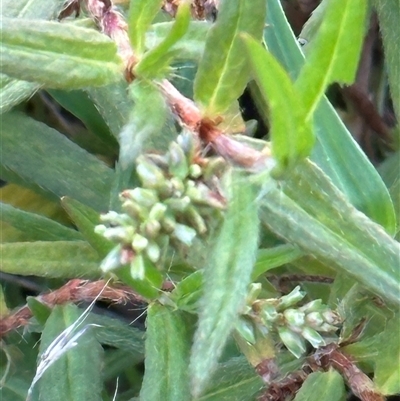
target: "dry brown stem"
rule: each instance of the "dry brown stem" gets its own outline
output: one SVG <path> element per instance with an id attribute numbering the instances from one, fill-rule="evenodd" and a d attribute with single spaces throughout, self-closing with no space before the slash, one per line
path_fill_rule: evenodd
<path id="1" fill-rule="evenodd" d="M 104 280 L 100 280 L 93 282 L 87 280 L 73 279 L 57 290 L 39 296 L 35 299 L 51 308 L 57 305 L 61 305 L 70 302 L 76 303 L 84 301 L 89 303 L 98 297 L 98 300 L 116 304 L 125 304 L 129 302 L 136 303 L 147 302 L 126 285 L 110 285 Z M 29 323 L 29 319 L 33 316 L 31 311 L 27 305 L 26 305 L 5 317 L 0 320 L 0 339 L 9 332 Z"/>

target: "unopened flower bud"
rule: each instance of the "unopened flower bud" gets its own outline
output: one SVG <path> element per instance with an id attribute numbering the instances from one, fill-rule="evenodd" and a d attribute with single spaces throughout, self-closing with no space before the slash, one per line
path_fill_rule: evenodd
<path id="1" fill-rule="evenodd" d="M 137 252 L 135 253 L 140 253 L 146 248 L 148 244 L 148 240 L 144 237 L 141 235 L 136 233 L 133 237 L 131 244 L 133 249 Z"/>
<path id="2" fill-rule="evenodd" d="M 189 169 L 185 153 L 180 146 L 175 142 L 171 142 L 169 149 L 169 173 L 173 176 L 178 178 L 182 180 L 186 178 L 189 173 Z"/>
<path id="3" fill-rule="evenodd" d="M 155 242 L 151 241 L 146 248 L 146 250 L 145 251 L 149 259 L 154 263 L 155 263 L 159 260 L 160 256 L 160 249 L 158 245 Z"/>
<path id="4" fill-rule="evenodd" d="M 164 187 L 166 183 L 166 179 L 164 176 L 163 172 L 160 168 L 150 161 L 144 156 L 139 156 L 137 159 L 137 165 L 136 169 L 137 173 L 143 184 L 144 188 L 160 188 Z"/>
<path id="5" fill-rule="evenodd" d="M 129 199 L 139 204 L 140 205 L 148 208 L 152 206 L 157 202 L 158 202 L 158 198 L 156 193 L 154 190 L 150 189 L 140 188 L 138 187 L 132 190 L 126 190 L 121 193 L 122 198 Z"/>
<path id="6" fill-rule="evenodd" d="M 298 332 L 304 324 L 305 320 L 305 314 L 302 312 L 296 309 L 286 309 L 283 313 L 287 323 L 287 325 L 295 331 Z"/>
<path id="7" fill-rule="evenodd" d="M 307 314 L 305 319 L 307 325 L 317 330 L 324 322 L 324 320 L 320 312 L 312 312 Z"/>
<path id="8" fill-rule="evenodd" d="M 307 341 L 311 343 L 311 345 L 315 348 L 326 345 L 325 341 L 319 333 L 310 327 L 304 327 L 301 333 L 301 334 Z"/>
<path id="9" fill-rule="evenodd" d="M 306 293 L 300 290 L 300 286 L 296 286 L 290 293 L 280 298 L 279 301 L 278 308 L 277 306 L 278 311 L 282 311 L 296 304 L 305 297 Z"/>
<path id="10" fill-rule="evenodd" d="M 179 241 L 188 246 L 189 246 L 193 243 L 192 242 L 196 235 L 196 231 L 192 228 L 188 226 L 182 224 L 176 223 L 175 228 L 173 234 Z"/>
<path id="11" fill-rule="evenodd" d="M 244 317 L 240 317 L 236 323 L 235 328 L 240 336 L 246 341 L 251 344 L 255 344 L 256 342 L 254 327 L 251 321 L 250 321 Z"/>
<path id="12" fill-rule="evenodd" d="M 305 353 L 306 349 L 305 341 L 299 334 L 295 333 L 285 326 L 278 327 L 278 333 L 280 338 L 289 351 L 297 358 L 299 358 Z"/>
<path id="13" fill-rule="evenodd" d="M 197 164 L 191 164 L 189 168 L 189 173 L 190 177 L 194 179 L 198 179 L 202 174 L 202 168 Z"/>
<path id="14" fill-rule="evenodd" d="M 143 255 L 136 255 L 133 259 L 131 263 L 131 265 L 130 272 L 133 279 L 142 280 L 144 279 L 145 275 L 145 269 L 144 260 L 142 256 Z"/>

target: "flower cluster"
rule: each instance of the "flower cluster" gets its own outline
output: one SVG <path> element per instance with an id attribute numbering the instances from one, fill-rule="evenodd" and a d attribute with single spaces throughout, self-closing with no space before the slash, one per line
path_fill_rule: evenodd
<path id="1" fill-rule="evenodd" d="M 298 358 L 304 354 L 306 350 L 306 340 L 315 348 L 326 345 L 326 340 L 323 336 L 330 336 L 331 340 L 337 330 L 341 320 L 338 314 L 318 299 L 296 308 L 296 304 L 304 298 L 305 294 L 298 285 L 290 294 L 278 298 L 266 299 L 256 299 L 261 289 L 261 284 L 252 284 L 252 288 L 249 294 L 246 310 L 236 327 L 238 332 L 248 343 L 253 344 L 257 343 L 257 337 L 266 336 L 277 333 L 280 339 L 290 352 Z"/>
<path id="2" fill-rule="evenodd" d="M 177 249 L 190 246 L 197 235 L 204 235 L 207 231 L 211 219 L 215 219 L 226 206 L 226 201 L 220 188 L 220 180 L 227 166 L 222 158 L 216 157 L 203 158 L 198 155 L 198 144 L 191 132 L 183 132 L 176 141 L 171 143 L 168 151 L 165 155 L 151 154 L 138 156 L 136 171 L 142 186 L 134 189 L 127 189 L 120 194 L 123 213 L 112 211 L 100 217 L 103 224 L 96 226 L 96 232 L 118 244 L 101 264 L 104 272 L 130 263 L 132 277 L 139 279 L 144 278 L 145 258 L 157 265 L 162 258 L 162 253 L 170 245 Z"/>

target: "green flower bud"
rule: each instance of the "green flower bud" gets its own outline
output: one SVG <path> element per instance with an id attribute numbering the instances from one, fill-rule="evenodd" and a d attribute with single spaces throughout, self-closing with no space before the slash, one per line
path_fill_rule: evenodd
<path id="1" fill-rule="evenodd" d="M 149 241 L 148 240 L 148 239 L 137 233 L 133 236 L 132 242 L 131 243 L 132 247 L 136 253 L 141 253 L 147 246 Z"/>
<path id="2" fill-rule="evenodd" d="M 189 162 L 190 163 L 194 156 L 195 148 L 195 139 L 193 135 L 190 131 L 183 131 L 177 138 L 176 143 L 180 146 L 187 157 Z"/>
<path id="3" fill-rule="evenodd" d="M 189 168 L 189 176 L 194 179 L 198 179 L 202 174 L 202 168 L 197 164 L 191 164 Z"/>
<path id="4" fill-rule="evenodd" d="M 149 213 L 148 218 L 152 220 L 155 220 L 160 221 L 164 216 L 167 209 L 167 206 L 162 203 L 156 203 L 152 208 Z"/>
<path id="5" fill-rule="evenodd" d="M 290 293 L 284 296 L 283 296 L 279 299 L 279 303 L 277 309 L 278 311 L 282 311 L 296 304 L 300 301 L 305 297 L 306 293 L 300 290 L 300 286 L 296 286 Z"/>
<path id="6" fill-rule="evenodd" d="M 188 226 L 182 224 L 176 223 L 175 228 L 173 234 L 179 241 L 188 246 L 189 246 L 193 243 L 192 242 L 196 235 L 196 231 L 192 228 Z"/>
<path id="7" fill-rule="evenodd" d="M 109 240 L 116 242 L 130 243 L 135 231 L 133 227 L 123 227 L 119 226 L 117 227 L 111 227 L 107 228 L 103 234 L 103 237 Z"/>
<path id="8" fill-rule="evenodd" d="M 304 327 L 301 333 L 301 334 L 307 341 L 311 343 L 311 345 L 315 348 L 326 345 L 325 341 L 319 333 L 310 327 Z"/>
<path id="9" fill-rule="evenodd" d="M 322 312 L 322 316 L 325 322 L 331 325 L 336 325 L 340 324 L 342 320 L 341 319 L 339 314 L 333 310 L 327 309 L 326 311 Z"/>
<path id="10" fill-rule="evenodd" d="M 185 216 L 191 224 L 194 229 L 201 235 L 206 233 L 207 231 L 207 226 L 204 220 L 197 210 L 192 206 L 189 206 L 185 213 Z"/>
<path id="11" fill-rule="evenodd" d="M 137 173 L 145 188 L 152 188 L 156 189 L 159 188 L 163 188 L 167 185 L 165 176 L 164 176 L 163 172 L 160 168 L 150 161 L 144 156 L 139 156 L 137 159 L 137 165 L 136 169 Z"/>
<path id="12" fill-rule="evenodd" d="M 326 333 L 333 332 L 335 332 L 339 329 L 335 326 L 331 325 L 328 323 L 324 323 L 317 329 L 321 332 Z"/>
<path id="13" fill-rule="evenodd" d="M 149 208 L 153 206 L 158 201 L 158 197 L 155 191 L 150 189 L 140 188 L 136 188 L 132 190 L 126 190 L 121 193 L 122 199 L 128 199 L 133 201 L 144 207 Z"/>
<path id="14" fill-rule="evenodd" d="M 268 326 L 275 322 L 279 319 L 280 315 L 277 311 L 274 305 L 273 305 L 269 303 L 263 303 L 260 310 L 260 317 L 265 325 Z"/>
<path id="15" fill-rule="evenodd" d="M 162 227 L 166 232 L 166 233 L 170 234 L 175 230 L 176 224 L 177 224 L 175 218 L 170 214 L 166 214 L 161 221 L 161 225 Z"/>
<path id="16" fill-rule="evenodd" d="M 306 313 L 317 312 L 321 312 L 326 309 L 326 306 L 322 304 L 322 300 L 321 299 L 317 299 L 307 303 L 298 309 Z"/>
<path id="17" fill-rule="evenodd" d="M 186 178 L 189 173 L 189 167 L 187 161 L 186 156 L 183 150 L 176 142 L 171 142 L 169 149 L 169 173 L 173 176 L 178 178 L 182 180 Z"/>
<path id="18" fill-rule="evenodd" d="M 216 157 L 208 159 L 207 165 L 203 168 L 203 176 L 205 181 L 208 181 L 214 177 L 220 177 L 227 167 L 227 163 L 226 160 L 221 157 Z"/>
<path id="19" fill-rule="evenodd" d="M 146 237 L 152 238 L 156 238 L 159 234 L 161 229 L 161 225 L 159 221 L 155 220 L 149 220 L 141 226 L 141 230 L 144 234 L 145 232 Z"/>
<path id="20" fill-rule="evenodd" d="M 96 234 L 103 235 L 105 232 L 107 228 L 105 225 L 101 224 L 96 226 L 95 225 L 94 231 Z"/>
<path id="21" fill-rule="evenodd" d="M 117 246 L 113 248 L 103 260 L 100 265 L 101 270 L 104 272 L 108 272 L 117 268 L 121 266 L 121 245 L 117 245 Z"/>
<path id="22" fill-rule="evenodd" d="M 288 328 L 284 326 L 278 328 L 278 333 L 280 338 L 283 343 L 292 354 L 297 358 L 299 358 L 305 353 L 306 349 L 305 341 L 299 334 L 295 333 Z"/>
<path id="23" fill-rule="evenodd" d="M 288 326 L 293 330 L 297 332 L 300 331 L 305 322 L 305 316 L 304 312 L 302 312 L 296 309 L 286 309 L 283 313 L 284 316 L 286 320 Z"/>
<path id="24" fill-rule="evenodd" d="M 190 198 L 187 196 L 185 196 L 181 198 L 171 198 L 164 201 L 164 204 L 168 206 L 174 212 L 182 213 L 183 212 L 187 209 L 191 202 Z"/>
<path id="25" fill-rule="evenodd" d="M 143 280 L 145 276 L 145 267 L 144 260 L 142 256 L 143 255 L 136 255 L 133 259 L 131 263 L 130 273 L 132 278 L 135 279 L 139 280 Z"/>
<path id="26" fill-rule="evenodd" d="M 254 327 L 251 321 L 250 321 L 244 317 L 240 317 L 236 323 L 235 328 L 239 335 L 246 341 L 251 344 L 255 344 L 256 343 L 256 339 L 254 329 Z"/>
<path id="27" fill-rule="evenodd" d="M 312 312 L 308 314 L 307 314 L 305 319 L 306 321 L 307 326 L 311 327 L 317 330 L 319 329 L 324 322 L 324 320 L 320 312 Z"/>
<path id="28" fill-rule="evenodd" d="M 260 283 L 251 283 L 249 286 L 249 290 L 247 295 L 246 298 L 246 303 L 247 305 L 251 305 L 256 301 L 258 297 L 261 292 L 262 288 L 262 284 Z"/>
<path id="29" fill-rule="evenodd" d="M 174 196 L 179 198 L 182 197 L 185 189 L 185 186 L 182 180 L 176 177 L 172 177 L 170 180 L 170 185 L 172 189 L 173 193 L 173 197 Z"/>
<path id="30" fill-rule="evenodd" d="M 151 241 L 146 248 L 145 252 L 151 262 L 155 263 L 159 260 L 160 256 L 160 249 L 159 247 L 155 242 Z"/>

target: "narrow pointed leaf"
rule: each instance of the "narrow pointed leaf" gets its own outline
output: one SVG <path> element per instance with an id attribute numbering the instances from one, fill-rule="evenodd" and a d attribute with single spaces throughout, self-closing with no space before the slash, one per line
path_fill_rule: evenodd
<path id="1" fill-rule="evenodd" d="M 3 0 L 1 6 L 1 17 L 8 17 L 34 19 L 43 19 L 48 20 L 56 18 L 58 13 L 62 8 L 64 4 L 64 0 L 24 0 L 20 1 L 8 0 Z M 12 107 L 28 98 L 40 88 L 40 84 L 33 82 L 23 81 L 11 78 L 4 74 L 0 74 L 0 114 L 9 111 Z"/>
<path id="2" fill-rule="evenodd" d="M 131 86 L 131 95 L 135 102 L 130 119 L 120 134 L 120 162 L 124 170 L 132 165 L 144 147 L 151 147 L 153 144 L 155 149 L 160 150 L 160 143 L 168 141 L 163 134 L 162 129 L 167 117 L 167 110 L 165 101 L 158 88 L 148 83 L 141 80 L 137 80 Z M 153 118 L 149 118 L 149 111 L 152 112 Z"/>
<path id="3" fill-rule="evenodd" d="M 400 18 L 400 3 L 395 1 L 379 0 L 374 0 L 373 4 L 375 5 L 378 15 L 380 31 L 381 31 L 383 41 L 385 57 L 385 61 L 388 71 L 388 76 L 393 105 L 398 121 L 400 121 L 400 64 L 398 55 L 400 54 L 400 45 L 398 39 L 400 32 L 400 26 L 399 22 Z"/>
<path id="4" fill-rule="evenodd" d="M 40 400 L 47 401 L 101 401 L 102 379 L 102 374 L 101 370 L 102 362 L 102 348 L 95 338 L 93 331 L 96 328 L 91 328 L 85 332 L 82 336 L 77 339 L 78 344 L 63 355 L 51 365 L 37 384 L 40 392 Z M 79 309 L 73 305 L 60 306 L 55 307 L 46 323 L 42 336 L 40 351 L 41 355 L 56 337 L 65 329 L 71 325 L 79 318 L 80 314 Z"/>
<path id="5" fill-rule="evenodd" d="M 108 84 L 119 79 L 122 72 L 122 62 L 117 55 L 116 45 L 109 38 L 92 29 L 83 28 L 70 24 L 62 24 L 54 22 L 8 18 L 2 18 L 0 25 L 0 29 L 2 37 L 2 45 L 0 49 L 0 64 L 2 72 L 13 78 L 36 82 L 54 88 L 76 89 L 92 85 L 97 86 Z"/>
<path id="6" fill-rule="evenodd" d="M 205 394 L 197 399 L 200 401 L 253 401 L 264 385 L 262 379 L 244 357 L 235 357 L 226 362 L 219 364 L 216 372 L 211 379 L 210 385 Z"/>
<path id="7" fill-rule="evenodd" d="M 180 311 L 174 311 L 164 306 L 157 304 L 153 304 L 148 309 L 147 319 L 146 323 L 147 327 L 146 344 L 145 374 L 140 395 L 141 401 L 191 401 L 188 369 L 192 331 L 191 327 L 192 319 L 188 319 L 187 315 Z"/>
<path id="8" fill-rule="evenodd" d="M 270 116 L 272 148 L 273 155 L 277 160 L 279 164 L 278 169 L 283 171 L 288 168 L 292 167 L 300 160 L 308 156 L 313 148 L 315 139 L 311 124 L 305 122 L 302 100 L 287 73 L 271 53 L 264 49 L 262 45 L 255 40 L 248 36 L 244 36 L 243 39 L 245 43 L 247 52 L 249 56 L 255 78 L 260 90 L 261 95 L 266 103 L 270 105 Z"/>
<path id="9" fill-rule="evenodd" d="M 2 256 L 0 263 L 0 271 L 11 274 L 26 275 L 32 275 L 53 278 L 90 277 L 96 277 L 100 276 L 99 265 L 100 261 L 96 252 L 84 241 L 38 241 L 34 242 L 21 242 L 0 244 L 0 252 Z"/>
<path id="10" fill-rule="evenodd" d="M 232 175 L 230 204 L 219 233 L 218 233 L 205 265 L 203 295 L 201 300 L 198 327 L 195 335 L 190 365 L 192 385 L 192 392 L 194 396 L 199 396 L 203 390 L 217 362 L 222 350 L 235 323 L 246 296 L 256 255 L 258 239 L 258 221 L 257 206 L 255 205 L 256 193 L 252 184 L 248 182 L 247 178 L 238 173 Z"/>
<path id="11" fill-rule="evenodd" d="M 135 75 L 149 79 L 153 79 L 163 74 L 171 62 L 173 57 L 174 53 L 171 49 L 175 43 L 179 41 L 186 33 L 188 29 L 190 20 L 190 6 L 189 2 L 183 2 L 179 7 L 174 23 L 165 37 L 157 46 L 146 53 L 143 58 L 138 64 L 135 69 Z"/>
<path id="12" fill-rule="evenodd" d="M 77 231 L 62 225 L 52 220 L 38 214 L 30 213 L 13 207 L 13 206 L 0 202 L 0 217 L 1 221 L 7 223 L 20 230 L 33 241 L 38 240 L 46 241 L 59 240 L 79 240 L 83 238 Z"/>
<path id="13" fill-rule="evenodd" d="M 351 84 L 355 78 L 365 30 L 365 23 L 367 4 L 365 0 L 345 0 L 341 1 L 330 1 L 325 11 L 321 26 L 313 42 L 308 44 L 307 57 L 307 62 L 301 70 L 295 85 L 300 94 L 307 113 L 306 120 L 311 119 L 313 113 L 329 84 L 333 82 L 337 82 Z"/>
<path id="14" fill-rule="evenodd" d="M 339 271 L 344 271 L 368 288 L 385 299 L 396 304 L 400 302 L 398 295 L 400 284 L 398 269 L 400 262 L 400 246 L 378 225 L 354 208 L 318 167 L 310 162 L 305 162 L 296 168 L 288 179 L 280 185 L 267 178 L 261 211 L 262 220 L 273 232 Z"/>
<path id="15" fill-rule="evenodd" d="M 294 401 L 318 401 L 322 400 L 327 401 L 346 401 L 346 393 L 342 376 L 336 370 L 330 370 L 327 372 L 316 372 L 309 375 L 294 399 Z"/>
<path id="16" fill-rule="evenodd" d="M 102 162 L 72 142 L 55 130 L 20 113 L 12 112 L 2 116 L 1 136 L 2 142 L 2 158 L 1 163 L 4 168 L 16 173 L 25 181 L 34 183 L 55 197 L 70 196 L 98 210 L 106 210 L 113 171 Z"/>
<path id="17" fill-rule="evenodd" d="M 137 55 L 140 56 L 144 53 L 145 35 L 150 26 L 151 23 L 161 8 L 162 2 L 161 0 L 131 0 L 130 2 L 128 22 L 129 28 L 128 32 L 132 47 Z"/>
<path id="18" fill-rule="evenodd" d="M 256 38 L 261 38 L 264 23 L 265 11 L 265 0 L 248 1 L 244 0 L 224 0 L 220 4 L 218 19 L 207 34 L 205 50 L 200 62 L 194 85 L 194 97 L 204 111 L 205 115 L 212 117 L 224 112 L 242 93 L 250 77 L 249 68 L 243 53 L 243 45 L 238 33 L 245 32 Z"/>
<path id="19" fill-rule="evenodd" d="M 275 247 L 263 249 L 260 249 L 257 254 L 257 260 L 255 264 L 253 269 L 252 276 L 253 280 L 257 279 L 260 275 L 264 274 L 269 270 L 294 261 L 300 258 L 304 255 L 304 252 L 297 247 L 290 244 L 286 244 L 284 245 L 279 245 Z"/>
<path id="20" fill-rule="evenodd" d="M 64 207 L 71 219 L 77 227 L 82 235 L 86 240 L 98 253 L 100 257 L 105 257 L 112 248 L 113 244 L 102 236 L 94 232 L 95 226 L 100 223 L 100 217 L 98 212 L 74 199 L 65 196 L 61 201 L 63 207 Z"/>
<path id="21" fill-rule="evenodd" d="M 323 98 L 315 113 L 315 127 L 317 140 L 310 158 L 319 165 L 341 191 L 345 193 L 351 203 L 385 228 L 392 235 L 395 231 L 395 217 L 393 207 L 388 191 L 375 169 L 363 153 L 352 137 L 327 99 Z M 305 61 L 296 39 L 285 16 L 280 2 L 276 0 L 267 0 L 267 7 L 268 11 L 264 33 L 264 38 L 270 51 L 282 64 L 293 79 L 297 77 Z"/>
<path id="22" fill-rule="evenodd" d="M 378 390 L 385 395 L 394 395 L 400 393 L 400 344 L 399 337 L 400 315 L 398 312 L 387 324 L 385 329 L 379 337 L 378 354 L 375 359 L 376 365 L 374 380 Z"/>

